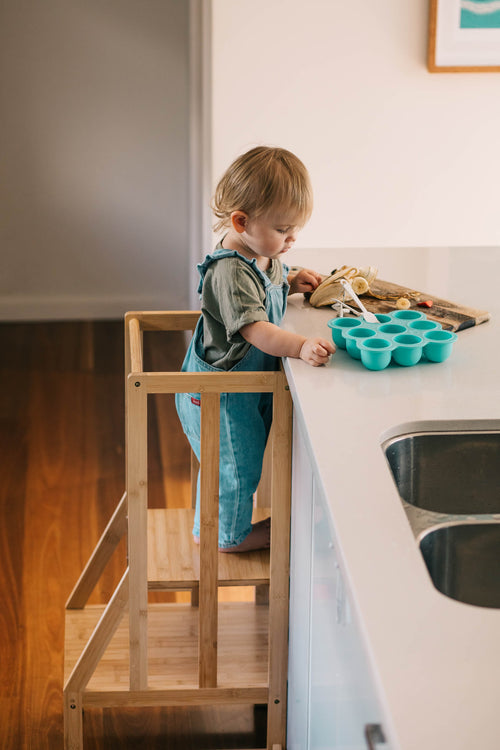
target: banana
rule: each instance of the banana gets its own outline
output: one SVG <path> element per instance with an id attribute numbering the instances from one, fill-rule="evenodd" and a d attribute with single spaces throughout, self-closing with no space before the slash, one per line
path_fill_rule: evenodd
<path id="1" fill-rule="evenodd" d="M 370 266 L 366 266 L 358 269 L 356 276 L 357 275 L 363 277 L 367 280 L 368 284 L 369 284 L 376 279 L 378 271 L 377 267 Z"/>
<path id="2" fill-rule="evenodd" d="M 368 283 L 367 279 L 362 276 L 355 276 L 350 283 L 354 292 L 359 295 L 363 294 L 368 291 L 369 287 L 369 283 Z"/>
<path id="3" fill-rule="evenodd" d="M 409 309 L 410 307 L 410 300 L 405 297 L 401 297 L 397 299 L 396 304 L 396 308 L 402 310 Z"/>
<path id="4" fill-rule="evenodd" d="M 350 296 L 346 295 L 340 283 L 340 279 L 345 278 L 350 281 L 356 294 L 363 294 L 369 291 L 369 284 L 377 276 L 377 269 L 371 266 L 359 269 L 345 265 L 343 265 L 332 274 L 324 279 L 322 282 L 310 296 L 309 301 L 312 306 L 317 307 L 332 305 L 339 297 L 349 302 Z"/>

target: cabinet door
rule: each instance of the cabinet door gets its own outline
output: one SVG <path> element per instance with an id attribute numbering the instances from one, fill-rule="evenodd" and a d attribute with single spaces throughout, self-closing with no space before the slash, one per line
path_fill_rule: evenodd
<path id="1" fill-rule="evenodd" d="M 310 685 L 308 742 L 306 746 L 312 750 L 340 749 L 345 750 L 365 750 L 369 747 L 365 734 L 367 725 L 382 724 L 381 715 L 374 687 L 371 672 L 357 625 L 350 606 L 349 595 L 337 557 L 335 541 L 328 508 L 322 493 L 313 480 L 313 507 L 311 591 L 310 650 Z"/>
<path id="2" fill-rule="evenodd" d="M 290 610 L 287 733 L 287 750 L 303 750 L 307 747 L 309 702 L 310 640 L 311 553 L 312 531 L 312 512 L 313 480 L 311 467 L 301 433 L 294 423 L 293 443 L 292 496 Z"/>

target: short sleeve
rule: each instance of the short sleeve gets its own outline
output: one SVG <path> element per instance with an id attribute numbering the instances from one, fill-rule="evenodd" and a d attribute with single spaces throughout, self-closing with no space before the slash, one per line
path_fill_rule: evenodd
<path id="1" fill-rule="evenodd" d="M 226 338 L 229 343 L 238 343 L 243 340 L 239 331 L 243 326 L 260 321 L 268 321 L 268 317 L 265 307 L 265 291 L 261 280 L 249 264 L 237 258 L 226 258 L 219 261 L 212 266 L 206 276 L 203 291 L 213 311 L 217 310 L 220 323 L 224 326 L 226 333 Z"/>

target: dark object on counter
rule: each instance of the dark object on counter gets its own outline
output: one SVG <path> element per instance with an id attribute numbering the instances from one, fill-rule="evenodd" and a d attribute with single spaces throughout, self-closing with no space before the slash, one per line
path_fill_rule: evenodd
<path id="1" fill-rule="evenodd" d="M 427 311 L 427 317 L 442 324 L 443 329 L 458 331 L 480 324 L 489 320 L 491 316 L 489 312 L 468 307 L 445 300 L 432 295 L 433 307 Z M 431 299 L 430 294 L 405 287 L 376 278 L 370 285 L 370 291 L 364 295 L 363 298 L 368 309 L 375 313 L 386 313 L 396 309 L 396 303 L 387 299 L 377 299 L 376 295 L 383 297 L 392 297 L 396 299 L 401 296 L 409 296 L 413 299 L 417 298 L 423 301 Z M 371 297 L 371 291 L 375 296 Z"/>

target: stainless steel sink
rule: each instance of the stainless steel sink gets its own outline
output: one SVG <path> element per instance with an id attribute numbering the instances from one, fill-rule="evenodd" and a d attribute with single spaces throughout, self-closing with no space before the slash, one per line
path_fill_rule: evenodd
<path id="1" fill-rule="evenodd" d="M 385 441 L 383 448 L 400 495 L 408 504 L 437 513 L 474 515 L 500 513 L 500 430 L 484 431 L 432 431 L 401 435 Z"/>
<path id="2" fill-rule="evenodd" d="M 435 587 L 442 593 L 458 601 L 482 607 L 500 608 L 500 523 L 464 523 L 457 525 L 443 525 L 427 532 L 420 540 L 420 549 Z"/>

